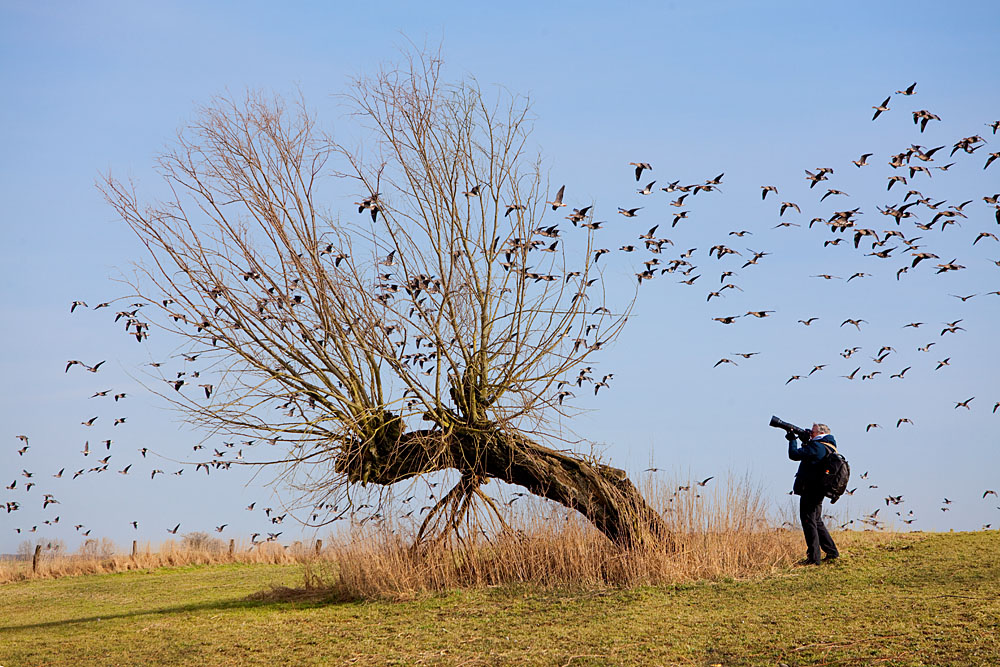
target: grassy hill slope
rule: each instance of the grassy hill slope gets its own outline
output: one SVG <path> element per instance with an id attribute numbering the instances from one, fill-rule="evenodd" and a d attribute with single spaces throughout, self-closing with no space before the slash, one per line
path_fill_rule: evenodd
<path id="1" fill-rule="evenodd" d="M 1000 532 L 945 534 L 907 534 L 879 540 L 852 537 L 840 562 L 815 568 L 795 568 L 761 580 L 712 582 L 624 591 L 554 591 L 510 588 L 455 592 L 404 603 L 329 601 L 320 596 L 290 595 L 274 586 L 300 586 L 304 578 L 299 565 L 232 565 L 188 567 L 20 582 L 0 586 L 0 666 L 28 665 L 459 664 L 595 665 L 600 664 L 785 665 L 1000 665 Z"/>

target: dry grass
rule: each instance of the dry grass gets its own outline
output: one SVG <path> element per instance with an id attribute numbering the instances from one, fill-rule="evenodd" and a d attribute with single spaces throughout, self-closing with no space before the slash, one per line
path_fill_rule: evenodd
<path id="1" fill-rule="evenodd" d="M 643 494 L 668 522 L 676 548 L 672 551 L 657 543 L 625 551 L 614 546 L 585 521 L 560 509 L 543 509 L 541 503 L 526 501 L 527 506 L 511 518 L 511 529 L 497 533 L 475 529 L 460 540 L 412 549 L 411 532 L 385 524 L 352 533 L 349 539 L 336 540 L 325 552 L 328 557 L 307 566 L 307 588 L 324 588 L 340 599 L 408 599 L 427 593 L 457 588 L 474 588 L 525 584 L 538 587 L 596 589 L 668 584 L 705 579 L 742 578 L 760 576 L 786 567 L 802 556 L 802 535 L 796 530 L 775 529 L 759 490 L 745 480 L 730 480 L 706 489 L 687 482 L 688 491 L 672 491 L 682 484 L 647 484 Z"/>
<path id="2" fill-rule="evenodd" d="M 159 545 L 155 552 L 147 542 L 134 556 L 130 554 L 106 553 L 99 555 L 85 552 L 69 555 L 43 555 L 39 560 L 37 571 L 32 571 L 31 560 L 0 560 L 0 584 L 37 578 L 52 578 L 90 574 L 112 573 L 143 569 L 148 570 L 164 567 L 234 563 L 250 563 L 275 564 L 303 562 L 309 558 L 305 549 L 288 548 L 276 543 L 259 543 L 248 548 L 245 544 L 237 543 L 232 553 L 225 549 L 212 548 L 196 549 L 188 548 L 173 541 L 169 541 Z"/>
<path id="3" fill-rule="evenodd" d="M 802 536 L 797 527 L 780 529 L 768 509 L 761 490 L 746 479 L 713 480 L 707 487 L 650 477 L 641 490 L 651 505 L 661 513 L 671 531 L 675 550 L 658 543 L 627 550 L 616 548 L 579 515 L 531 497 L 519 498 L 511 507 L 507 530 L 472 525 L 459 539 L 413 548 L 414 523 L 370 522 L 331 539 L 320 554 L 300 542 L 287 547 L 276 543 L 234 544 L 231 551 L 217 541 L 208 548 L 191 548 L 187 543 L 165 542 L 154 551 L 148 543 L 134 555 L 110 553 L 102 541 L 103 554 L 88 550 L 71 556 L 43 557 L 35 574 L 29 561 L 0 561 L 0 583 L 39 577 L 46 578 L 175 566 L 232 563 L 306 563 L 303 593 L 346 599 L 379 599 L 402 600 L 449 589 L 526 585 L 545 588 L 601 589 L 670 584 L 699 580 L 740 579 L 761 576 L 787 567 L 803 554 Z"/>

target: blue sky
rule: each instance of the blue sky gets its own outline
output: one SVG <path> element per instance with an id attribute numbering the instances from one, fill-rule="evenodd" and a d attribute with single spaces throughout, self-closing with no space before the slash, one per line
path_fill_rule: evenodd
<path id="1" fill-rule="evenodd" d="M 350 123 L 336 97 L 351 76 L 372 72 L 412 43 L 441 47 L 449 78 L 475 77 L 487 90 L 496 84 L 531 97 L 548 176 L 576 206 L 594 203 L 615 248 L 658 222 L 669 227 L 669 194 L 639 197 L 628 162 L 650 161 L 657 183 L 698 183 L 724 172 L 723 192 L 697 198 L 690 221 L 668 233 L 678 248 L 694 248 L 702 279 L 689 288 L 668 275 L 642 286 L 636 315 L 618 344 L 599 359 L 600 370 L 616 373 L 612 388 L 595 399 L 581 391 L 573 431 L 607 447 L 606 456 L 638 477 L 651 464 L 697 477 L 749 472 L 778 506 L 786 503 L 794 465 L 785 458 L 782 435 L 766 426 L 771 413 L 805 425 L 814 420 L 830 423 L 857 475 L 867 470 L 878 489 L 861 488 L 844 506 L 856 517 L 882 506 L 884 494 L 903 494 L 924 530 L 1000 528 L 1000 502 L 980 495 L 1000 486 L 996 404 L 1000 399 L 995 341 L 1000 309 L 999 245 L 988 238 L 971 245 L 979 231 L 1000 232 L 983 197 L 1000 191 L 1000 164 L 981 169 L 1000 141 L 985 124 L 1000 118 L 995 10 L 989 3 L 965 3 L 960 10 L 935 3 L 638 3 L 624 10 L 597 3 L 505 3 L 474 8 L 443 3 L 380 3 L 376 10 L 342 3 L 6 3 L 0 9 L 0 81 L 7 101 L 0 108 L 0 193 L 3 197 L 0 298 L 7 325 L 2 332 L 5 444 L 0 445 L 0 481 L 20 483 L 1 498 L 21 503 L 19 512 L 0 515 L 0 552 L 12 551 L 24 536 L 13 532 L 61 515 L 59 526 L 38 529 L 76 545 L 78 522 L 121 543 L 134 538 L 159 541 L 178 520 L 186 531 L 228 523 L 239 536 L 271 526 L 241 508 L 253 501 L 278 505 L 270 490 L 237 474 L 210 478 L 91 475 L 74 481 L 49 475 L 81 467 L 81 443 L 115 437 L 113 470 L 133 462 L 137 473 L 161 466 L 138 458 L 138 446 L 169 454 L 202 439 L 133 379 L 160 348 L 146 349 L 121 337 L 105 311 L 67 312 L 75 298 L 94 304 L 123 294 L 119 279 L 142 250 L 93 185 L 102 172 L 130 177 L 150 196 L 160 187 L 152 168 L 155 156 L 211 96 L 253 88 L 303 96 L 329 131 L 350 134 Z M 916 179 L 922 192 L 949 205 L 972 199 L 961 225 L 919 233 L 943 262 L 955 257 L 968 269 L 940 275 L 917 269 L 895 281 L 899 261 L 886 261 L 821 246 L 829 231 L 772 227 L 786 218 L 802 224 L 833 209 L 818 197 L 827 186 L 850 192 L 849 205 L 863 207 L 862 227 L 891 228 L 875 207 L 900 202 L 906 189 L 885 190 L 888 156 L 911 145 L 948 146 L 978 132 L 989 142 L 973 155 L 957 154 L 952 170 Z M 733 261 L 706 257 L 715 242 L 773 253 L 737 277 L 744 291 L 705 303 L 707 289 Z M 109 388 L 129 393 L 125 402 L 99 407 L 105 421 L 127 414 L 126 425 L 88 433 L 78 423 L 96 414 L 90 393 Z M 99 376 L 63 371 L 67 359 L 108 360 Z M 630 290 L 634 263 L 621 256 L 605 270 Z M 915 80 L 916 96 L 892 95 L 891 110 L 872 123 L 872 106 Z M 943 118 L 920 135 L 908 114 L 926 108 Z M 830 180 L 810 192 L 802 170 L 833 166 Z M 742 318 L 728 327 L 710 318 L 774 308 L 769 319 Z M 867 383 L 841 378 L 858 366 L 887 372 Z M 857 270 L 874 274 L 850 283 L 809 278 L 820 272 L 846 277 Z M 779 201 L 797 201 L 803 215 L 777 217 Z M 761 353 L 734 366 L 714 362 L 742 351 Z M 645 205 L 635 221 L 621 222 L 615 209 Z M 896 349 L 883 368 L 870 360 L 883 344 Z M 966 331 L 940 337 L 941 324 L 961 318 Z M 889 367 L 913 366 L 903 381 L 888 380 Z M 37 487 L 26 493 L 21 469 L 37 472 Z M 873 151 L 872 166 L 857 170 L 849 161 Z M 849 316 L 868 320 L 860 331 L 838 325 Z M 781 196 L 760 200 L 762 184 L 778 185 Z M 54 493 L 61 503 L 42 511 L 41 493 Z M 29 434 L 31 449 L 19 457 L 17 434 Z M 827 367 L 804 380 L 784 383 L 820 364 Z M 843 359 L 839 351 L 861 345 L 857 358 Z M 738 228 L 754 231 L 742 240 L 726 234 Z M 928 323 L 918 330 L 901 328 L 909 320 Z M 973 395 L 970 411 L 953 407 Z M 819 317 L 808 329 L 796 320 Z M 931 353 L 915 350 L 933 340 Z"/>

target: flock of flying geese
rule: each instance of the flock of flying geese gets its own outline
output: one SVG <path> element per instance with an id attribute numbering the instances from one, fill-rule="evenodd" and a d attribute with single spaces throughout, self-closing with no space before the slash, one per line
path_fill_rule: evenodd
<path id="1" fill-rule="evenodd" d="M 889 223 L 881 229 L 861 224 L 862 207 L 848 208 L 808 220 L 807 229 L 828 230 L 822 247 L 843 245 L 877 261 L 904 259 L 894 271 L 897 282 L 910 272 L 926 271 L 929 265 L 936 276 L 967 269 L 957 258 L 944 260 L 920 241 L 931 230 L 942 232 L 973 215 L 974 199 L 952 204 L 922 192 L 921 178 L 931 179 L 934 172 L 947 172 L 956 162 L 980 151 L 987 153 L 981 169 L 989 170 L 1000 154 L 983 150 L 988 141 L 979 134 L 960 138 L 951 145 L 928 147 L 912 143 L 887 159 L 892 171 L 886 178 L 886 192 L 897 192 L 903 201 L 875 208 Z M 656 235 L 666 222 L 653 226 L 634 243 L 617 248 L 621 253 L 631 253 L 643 247 L 651 254 L 643 263 L 644 268 L 634 274 L 639 284 L 667 274 L 681 275 L 677 283 L 691 287 L 705 273 L 693 262 L 697 248 L 687 249 L 672 259 L 663 259 L 663 251 L 674 242 Z M 717 192 L 723 183 L 724 173 L 699 183 L 682 184 L 678 179 L 658 188 L 652 179 L 636 191 L 639 196 L 650 196 L 659 191 L 672 195 L 669 205 L 680 210 L 668 215 L 671 229 L 693 218 L 692 200 L 700 193 Z M 718 286 L 709 287 L 705 301 L 723 300 L 728 290 L 743 291 L 736 278 L 739 272 L 761 263 L 771 253 L 747 248 L 747 254 L 728 245 L 730 240 L 722 239 L 708 249 L 708 257 L 720 260 L 729 255 L 740 263 L 720 273 Z M 903 380 L 913 365 L 889 370 L 897 348 L 885 344 L 870 358 L 874 366 L 865 370 L 863 363 L 841 376 L 849 381 L 871 381 L 881 375 L 891 380 Z M 851 195 L 830 185 L 835 170 L 827 166 L 804 171 L 809 190 L 822 192 L 817 201 L 839 201 Z M 776 206 L 776 229 L 804 226 L 792 214 L 802 215 L 802 207 L 794 201 L 780 201 Z M 962 318 L 943 323 L 936 338 L 915 349 L 921 353 L 930 354 L 932 347 L 948 341 L 950 335 L 965 331 Z M 764 319 L 776 312 L 762 309 L 711 317 L 721 325 L 734 325 L 742 318 Z M 860 281 L 874 277 L 871 271 L 858 271 L 840 276 L 822 272 L 811 277 L 824 280 Z M 718 359 L 712 367 L 736 366 L 760 352 L 736 352 Z M 913 122 L 922 134 L 931 121 L 941 121 L 940 116 L 923 109 L 912 112 Z M 1000 224 L 1000 193 L 991 193 L 982 197 L 991 218 Z M 583 222 L 590 207 L 573 210 L 567 219 L 591 230 L 601 229 L 602 223 Z M 637 183 L 654 170 L 651 162 L 630 162 Z M 760 185 L 761 202 L 780 198 L 778 186 L 772 184 Z M 786 385 L 825 371 L 826 363 L 787 378 Z M 979 231 L 970 245 L 1000 241 L 994 231 Z M 951 295 L 963 304 L 975 297 L 1000 297 L 1000 289 L 977 294 Z M 860 331 L 868 322 L 859 316 L 844 319 L 839 325 Z M 871 168 L 874 153 L 865 153 L 852 162 L 855 169 Z M 618 207 L 618 214 L 633 219 L 649 206 Z M 953 401 L 953 409 L 973 410 L 975 396 Z M 873 121 L 890 110 L 891 95 L 874 108 Z M 929 364 L 936 372 L 950 365 L 951 356 L 942 357 Z M 860 522 L 874 528 L 882 525 L 877 511 Z M 565 186 L 550 203 L 553 210 L 564 206 Z M 565 380 L 579 385 L 591 376 L 589 366 L 576 377 Z M 849 360 L 863 349 L 852 345 L 838 354 Z M 734 229 L 727 236 L 741 239 L 754 233 L 749 229 Z M 895 418 L 895 428 L 914 424 L 908 416 Z M 592 258 L 595 263 L 613 250 L 599 247 Z M 917 92 L 915 83 L 895 94 L 909 97 Z M 903 495 L 885 497 L 886 505 L 900 505 Z M 807 328 L 821 318 L 813 316 L 796 321 Z M 1000 129 L 1000 120 L 985 124 L 994 136 Z M 915 521 L 912 510 L 907 514 L 897 513 L 907 525 Z M 916 330 L 928 323 L 913 321 L 902 328 Z M 877 423 L 868 423 L 866 433 L 883 427 Z M 560 402 L 572 393 L 561 391 L 557 395 Z M 1000 400 L 991 407 L 993 413 L 1000 411 Z M 950 499 L 940 509 L 949 512 Z M 997 494 L 988 489 L 981 498 Z M 939 163 L 942 156 L 947 155 L 946 164 Z"/>
<path id="2" fill-rule="evenodd" d="M 808 229 L 829 230 L 823 248 L 843 244 L 878 260 L 896 259 L 908 252 L 903 265 L 894 271 L 896 281 L 902 280 L 905 274 L 932 266 L 937 275 L 966 269 L 956 258 L 945 261 L 921 243 L 921 234 L 934 230 L 943 231 L 972 215 L 973 200 L 952 204 L 920 192 L 916 179 L 933 176 L 931 170 L 947 172 L 957 160 L 981 150 L 988 143 L 982 135 L 959 138 L 953 145 L 929 147 L 912 144 L 887 159 L 892 171 L 886 181 L 886 192 L 893 191 L 894 186 L 908 188 L 900 203 L 875 208 L 893 224 L 881 229 L 861 225 L 859 207 L 808 220 Z M 884 373 L 891 380 L 902 380 L 914 366 L 882 371 L 896 352 L 894 346 L 884 345 L 870 359 L 876 366 L 865 371 L 862 364 L 843 376 L 846 380 L 869 381 Z M 827 166 L 804 171 L 809 191 L 822 184 L 825 189 L 818 202 L 851 196 L 845 191 L 827 186 L 835 171 Z M 684 200 L 702 191 L 712 191 L 722 184 L 722 174 L 703 183 L 681 186 L 677 180 L 660 190 L 684 193 L 669 204 L 680 208 L 690 205 Z M 730 254 L 742 261 L 741 271 L 755 265 L 771 253 L 747 249 L 749 256 L 728 246 L 725 241 L 709 247 L 708 256 L 719 260 Z M 660 274 L 679 272 L 691 278 L 677 282 L 690 286 L 702 275 L 690 260 L 696 248 L 691 248 L 659 270 Z M 948 336 L 965 330 L 963 317 L 943 324 L 935 339 L 915 349 L 926 354 Z M 803 210 L 795 201 L 782 201 L 777 205 L 775 229 L 803 226 L 785 216 L 793 211 L 801 216 Z M 743 291 L 734 278 L 735 269 L 721 272 L 718 288 L 709 288 L 706 303 L 724 297 L 727 289 Z M 742 317 L 767 318 L 774 310 L 749 310 L 744 313 L 711 317 L 722 325 L 733 325 Z M 853 281 L 873 277 L 871 272 L 860 271 L 840 276 L 822 273 L 811 276 L 816 279 Z M 982 197 L 991 218 L 1000 224 L 1000 194 L 992 193 Z M 913 121 L 922 134 L 930 121 L 941 121 L 940 117 L 926 110 L 913 111 Z M 735 365 L 760 353 L 738 352 L 718 359 L 713 366 Z M 824 370 L 829 364 L 816 364 L 807 372 L 791 375 L 784 384 L 800 381 Z M 761 202 L 780 197 L 777 185 L 760 185 Z M 976 234 L 971 246 L 999 239 L 994 232 L 983 230 Z M 876 528 L 883 526 L 877 511 L 860 519 L 860 523 Z M 843 319 L 839 327 L 851 326 L 860 331 L 867 321 L 859 317 Z M 874 153 L 865 153 L 852 162 L 857 170 L 869 166 Z M 953 409 L 973 410 L 974 396 L 954 401 Z M 636 182 L 653 166 L 647 162 L 634 162 Z M 890 109 L 891 95 L 875 108 L 874 120 Z M 987 153 L 981 169 L 986 170 L 1000 157 L 1000 152 Z M 846 360 L 861 352 L 861 346 L 850 346 L 839 353 Z M 895 512 L 907 526 L 917 521 L 912 510 L 907 513 Z M 949 365 L 951 357 L 937 358 L 932 366 L 936 372 Z M 640 283 L 654 276 L 649 262 L 646 271 L 636 274 Z M 742 238 L 753 233 L 748 229 L 728 231 L 730 237 Z M 902 504 L 903 495 L 885 497 L 886 506 Z M 907 416 L 895 419 L 895 428 L 914 424 Z M 637 191 L 642 196 L 654 192 L 655 180 Z M 916 83 L 895 93 L 905 96 L 915 95 Z M 809 317 L 796 321 L 807 328 L 821 318 Z M 980 295 L 953 294 L 962 304 Z M 939 165 L 935 158 L 948 149 L 948 163 Z M 1000 120 L 986 124 L 994 136 L 1000 128 Z M 925 322 L 908 322 L 903 328 L 917 330 Z M 654 253 L 670 241 L 655 239 Z M 680 217 L 675 215 L 671 227 L 687 217 L 687 208 Z M 946 498 L 940 511 L 949 512 L 952 501 Z M 1000 296 L 1000 289 L 982 293 L 983 297 Z M 657 227 L 639 239 L 649 243 Z M 638 209 L 618 209 L 621 214 L 632 216 Z M 997 493 L 989 488 L 982 493 L 982 500 Z M 869 423 L 864 431 L 882 428 L 878 423 Z M 1000 410 L 1000 400 L 992 404 L 993 414 Z M 909 232 L 902 222 L 914 225 Z M 878 489 L 877 484 L 868 484 L 868 489 Z M 856 523 L 853 519 L 840 527 Z M 847 491 L 852 496 L 858 487 Z"/>
<path id="3" fill-rule="evenodd" d="M 938 164 L 938 158 L 946 153 L 950 161 L 976 154 L 988 143 L 981 135 L 974 135 L 958 139 L 952 146 L 927 147 L 913 144 L 888 157 L 888 164 L 893 170 L 886 180 L 886 192 L 899 192 L 903 201 L 876 208 L 889 224 L 885 229 L 861 226 L 861 207 L 844 209 L 808 221 L 808 228 L 827 229 L 830 235 L 823 241 L 824 248 L 843 244 L 876 260 L 905 259 L 895 272 L 897 282 L 907 273 L 926 270 L 930 265 L 937 275 L 966 269 L 956 258 L 945 261 L 921 244 L 919 234 L 935 229 L 941 231 L 969 217 L 972 200 L 951 204 L 916 190 L 918 177 L 931 177 L 932 171 L 947 172 L 955 163 Z M 673 241 L 656 233 L 667 223 L 660 223 L 616 250 L 621 253 L 647 252 L 648 256 L 634 274 L 639 285 L 671 273 L 680 284 L 693 287 L 703 274 L 694 262 L 695 247 L 666 258 Z M 657 180 L 651 180 L 636 191 L 643 198 L 662 192 L 670 196 L 669 228 L 690 223 L 694 198 L 719 192 L 725 173 L 701 182 L 683 185 L 678 179 L 656 189 Z M 740 265 L 721 271 L 718 286 L 709 287 L 704 301 L 723 300 L 728 290 L 744 291 L 737 283 L 737 272 L 759 265 L 772 253 L 747 249 L 748 254 L 728 246 L 731 238 L 741 239 L 754 233 L 747 229 L 730 230 L 726 238 L 710 247 L 707 256 L 718 261 L 729 257 Z M 93 448 L 87 438 L 80 453 L 87 463 L 47 474 L 56 479 L 95 475 L 110 471 L 114 439 L 95 440 Z M 398 289 L 434 295 L 442 290 L 439 279 L 422 275 L 407 277 L 404 285 L 389 285 L 390 273 L 379 273 L 380 300 L 386 303 Z M 194 472 L 226 469 L 243 458 L 243 450 L 268 441 L 225 442 L 213 451 L 212 460 L 196 464 Z M 559 404 L 575 395 L 566 387 L 590 385 L 595 395 L 609 386 L 614 374 L 604 374 L 599 381 L 589 365 L 559 383 L 555 399 Z M 535 228 L 534 234 L 549 240 L 517 239 L 508 250 L 555 252 L 559 242 L 558 224 Z M 819 202 L 849 197 L 847 192 L 827 186 L 834 174 L 834 168 L 821 167 L 804 171 L 809 190 L 821 186 Z M 143 303 L 133 303 L 115 315 L 115 322 L 124 321 L 125 332 L 140 342 L 148 336 L 149 324 L 139 318 Z M 873 381 L 896 351 L 892 346 L 882 346 L 871 360 L 878 368 L 862 371 L 862 364 L 842 377 L 849 381 Z M 184 370 L 165 380 L 176 392 L 196 384 L 209 400 L 215 387 L 211 383 L 199 382 L 200 372 Z M 572 208 L 566 217 L 572 225 L 596 233 L 607 223 L 593 220 L 592 207 Z M 793 215 L 802 216 L 802 208 L 795 201 L 779 201 L 775 228 L 801 227 Z M 433 343 L 417 341 L 417 349 L 405 356 L 406 363 L 423 368 L 434 363 Z M 42 479 L 38 473 L 25 469 L 5 488 L 12 493 L 29 493 Z M 724 326 L 734 325 L 741 318 L 767 319 L 776 311 L 761 309 L 710 318 Z M 885 496 L 885 506 L 858 520 L 869 528 L 883 527 L 880 510 L 903 504 L 903 495 Z M 947 336 L 964 330 L 962 318 L 945 323 L 936 338 L 917 350 L 926 354 Z M 313 522 L 324 512 L 335 512 L 338 519 L 371 506 L 341 508 L 327 503 L 314 506 Z M 922 134 L 930 122 L 941 122 L 938 116 L 926 110 L 912 111 L 913 122 Z M 760 353 L 740 352 L 719 359 L 713 366 L 736 366 Z M 871 278 L 871 272 L 859 271 L 845 277 L 820 272 L 814 278 L 849 282 Z M 360 201 L 358 213 L 368 212 L 374 221 L 380 211 L 377 194 Z M 65 373 L 77 368 L 97 375 L 105 361 L 90 364 L 79 360 L 68 360 Z M 536 282 L 580 278 L 578 271 L 564 276 L 531 273 L 525 268 L 525 277 Z M 116 407 L 128 394 L 107 389 L 94 392 L 90 399 L 110 399 Z M 553 211 L 568 208 L 565 185 L 546 203 Z M 1000 193 L 981 197 L 1000 225 Z M 650 162 L 631 162 L 636 183 L 654 170 Z M 818 364 L 808 371 L 790 376 L 784 384 L 801 381 L 823 371 L 828 364 Z M 619 207 L 617 213 L 628 219 L 640 217 L 650 206 Z M 777 185 L 760 185 L 762 202 L 781 199 Z M 287 516 L 269 507 L 261 508 L 270 525 L 280 525 Z M 874 108 L 873 121 L 892 110 L 892 94 Z M 25 456 L 31 447 L 28 435 L 18 435 L 17 456 Z M 19 510 L 25 496 L 0 503 L 8 514 Z M 870 167 L 874 153 L 865 153 L 852 162 L 856 169 Z M 40 493 L 43 510 L 60 503 L 54 493 Z M 337 267 L 347 256 L 328 246 L 319 253 L 331 256 Z M 861 330 L 866 321 L 859 317 L 845 319 L 839 326 Z M 253 533 L 253 542 L 277 540 L 281 532 Z M 572 340 L 574 353 L 583 345 L 592 350 L 601 345 L 583 338 Z M 612 252 L 611 248 L 596 248 L 592 260 L 595 265 Z M 999 240 L 993 232 L 981 231 L 972 243 Z M 956 402 L 953 408 L 971 410 L 975 396 Z M 917 520 L 912 512 L 895 512 L 907 526 Z M 903 379 L 911 365 L 885 375 L 890 379 Z M 849 360 L 862 349 L 852 345 L 839 354 Z M 396 266 L 392 252 L 379 262 L 379 268 Z M 936 372 L 950 365 L 951 356 L 934 361 Z M 505 216 L 526 209 L 522 204 L 507 204 Z M 989 169 L 1000 152 L 987 153 L 983 169 Z M 916 94 L 916 83 L 895 93 L 906 97 Z M 80 423 L 90 430 L 102 417 L 98 414 Z M 131 462 L 115 471 L 122 476 L 133 474 Z M 462 193 L 467 197 L 480 196 L 480 184 Z M 914 424 L 908 417 L 897 418 L 895 428 Z M 797 320 L 807 328 L 820 318 L 814 316 Z M 88 307 L 84 301 L 73 301 L 69 312 Z M 149 471 L 151 480 L 168 473 L 155 467 Z M 126 422 L 126 416 L 112 417 L 112 429 Z M 994 136 L 1000 128 L 1000 120 L 987 124 Z M 940 511 L 948 512 L 953 501 L 945 497 Z M 91 535 L 85 524 L 74 525 L 83 536 Z M 58 515 L 42 522 L 53 527 L 61 521 Z M 195 363 L 198 354 L 183 354 L 184 362 Z M 989 488 L 982 493 L 982 500 L 999 495 Z M 953 295 L 963 303 L 978 295 Z M 179 522 L 165 531 L 176 535 L 181 527 Z M 909 322 L 904 328 L 918 329 L 924 322 Z M 16 532 L 36 533 L 38 525 L 29 529 L 15 528 Z M 430 509 L 430 505 L 412 510 L 405 517 Z M 707 484 L 713 476 L 694 484 L 694 490 Z M 229 523 L 215 525 L 215 532 L 222 533 Z M 242 276 L 245 281 L 258 278 L 252 271 Z M 362 521 L 383 519 L 380 514 L 371 514 Z M 883 427 L 877 423 L 869 423 L 866 432 Z M 144 447 L 137 450 L 144 460 L 149 450 Z M 96 305 L 93 310 L 111 307 L 107 302 Z M 689 484 L 678 488 L 678 493 L 693 489 Z M 183 476 L 184 466 L 170 474 Z M 991 408 L 995 414 L 1000 408 L 999 400 Z M 1000 290 L 985 293 L 1000 297 Z M 844 528 L 856 522 L 852 519 L 840 527 Z M 139 521 L 129 522 L 138 531 Z M 254 512 L 256 502 L 245 508 Z M 876 484 L 867 484 L 870 490 L 879 488 Z M 503 268 L 511 269 L 509 257 Z M 859 479 L 868 481 L 867 471 Z M 846 491 L 853 496 L 858 487 Z M 194 452 L 205 446 L 194 445 Z M 914 231 L 901 225 L 905 221 Z"/>
<path id="4" fill-rule="evenodd" d="M 875 208 L 896 226 L 881 230 L 862 226 L 859 217 L 863 212 L 860 207 L 834 212 L 827 217 L 815 217 L 808 221 L 808 229 L 828 228 L 831 235 L 822 242 L 824 247 L 853 244 L 854 250 L 879 260 L 898 259 L 909 253 L 895 272 L 896 281 L 931 264 L 936 275 L 966 269 L 957 259 L 945 261 L 918 242 L 923 238 L 917 234 L 935 229 L 943 231 L 969 217 L 967 208 L 973 200 L 949 205 L 946 200 L 937 200 L 913 188 L 902 196 L 902 202 Z M 674 242 L 656 235 L 662 224 L 654 225 L 634 243 L 619 246 L 618 251 L 631 254 L 644 247 L 652 255 L 642 262 L 644 269 L 634 274 L 639 284 L 667 273 L 685 276 L 678 283 L 691 286 L 704 275 L 692 261 L 696 248 L 690 248 L 671 259 L 663 259 L 664 248 Z M 947 172 L 956 162 L 938 165 L 934 156 L 947 146 L 928 147 L 912 144 L 887 160 L 894 173 L 887 177 L 887 193 L 897 184 L 912 188 L 915 174 L 931 176 L 931 169 Z M 677 196 L 668 205 L 682 209 L 672 214 L 671 229 L 690 217 L 690 201 L 701 192 L 716 192 L 723 183 L 724 173 L 704 182 L 682 185 L 678 179 L 657 190 Z M 772 253 L 748 249 L 748 255 L 727 245 L 727 241 L 710 246 L 708 256 L 720 260 L 729 255 L 739 259 L 741 271 L 758 264 Z M 706 302 L 725 298 L 727 290 L 744 291 L 736 282 L 737 271 L 735 267 L 721 272 L 718 287 L 708 287 Z M 956 140 L 948 155 L 950 159 L 975 153 L 987 145 L 983 136 L 975 135 Z M 742 318 L 768 318 L 776 311 L 764 309 L 711 317 L 721 325 L 732 325 Z M 803 213 L 797 202 L 781 201 L 777 211 L 778 223 L 774 228 L 801 227 L 800 223 L 784 217 L 789 212 Z M 810 190 L 831 179 L 834 168 L 822 167 L 804 172 Z M 574 224 L 596 231 L 604 222 L 585 222 L 590 206 L 574 210 L 566 217 Z M 827 273 L 814 274 L 812 278 L 850 282 L 873 277 L 869 271 L 857 271 L 843 277 Z M 938 116 L 926 110 L 913 111 L 913 118 L 922 133 L 930 120 L 941 121 Z M 860 366 L 843 378 L 871 380 L 882 374 L 881 365 L 865 373 Z M 1000 193 L 982 197 L 1000 225 Z M 648 162 L 630 162 L 637 182 L 654 167 Z M 944 324 L 939 337 L 964 331 L 961 318 Z M 880 365 L 896 351 L 892 346 L 882 346 L 871 360 Z M 820 363 L 804 374 L 791 375 L 784 384 L 805 379 L 828 366 Z M 761 185 L 761 201 L 780 196 L 776 185 Z M 844 318 L 839 327 L 852 326 L 859 331 L 868 323 L 864 318 Z M 845 191 L 828 186 L 819 199 L 850 197 Z M 971 244 L 1000 240 L 994 232 L 980 231 Z M 564 206 L 565 185 L 549 203 L 554 211 Z M 650 196 L 657 191 L 655 179 L 636 191 L 639 196 Z M 637 217 L 646 206 L 618 209 L 618 213 L 628 218 Z M 859 169 L 869 166 L 874 153 L 866 153 L 852 163 Z M 875 108 L 874 120 L 890 109 L 891 95 Z M 741 238 L 754 233 L 748 229 L 730 230 L 727 236 Z M 594 263 L 613 251 L 609 247 L 594 250 Z M 916 82 L 895 94 L 912 97 L 916 92 Z M 848 360 L 862 348 L 849 347 L 839 354 Z M 911 366 L 894 373 L 885 372 L 892 379 L 902 379 Z M 797 320 L 803 326 L 809 327 L 820 318 L 814 316 Z M 989 153 L 982 169 L 989 168 L 1000 152 Z M 740 363 L 731 357 L 722 357 L 713 366 Z M 920 231 L 908 233 L 901 224 L 905 219 Z M 969 408 L 973 397 L 955 403 L 955 408 Z M 1000 120 L 986 124 L 995 135 L 1000 127 Z M 918 350 L 927 353 L 939 341 L 930 341 Z M 952 295 L 963 303 L 979 295 Z M 949 364 L 949 357 L 937 361 L 936 371 Z M 903 328 L 920 328 L 925 322 L 909 322 Z M 746 360 L 757 352 L 731 353 Z M 555 226 L 535 230 L 553 236 Z M 981 296 L 1000 296 L 998 289 Z M 1000 400 L 992 405 L 995 413 L 1000 407 Z"/>

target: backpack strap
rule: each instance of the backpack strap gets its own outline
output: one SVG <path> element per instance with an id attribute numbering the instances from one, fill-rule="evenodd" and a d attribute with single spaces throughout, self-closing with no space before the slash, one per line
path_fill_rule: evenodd
<path id="1" fill-rule="evenodd" d="M 836 446 L 828 441 L 817 438 L 811 442 L 817 442 L 823 444 L 827 452 L 831 451 L 835 453 L 839 453 Z"/>

